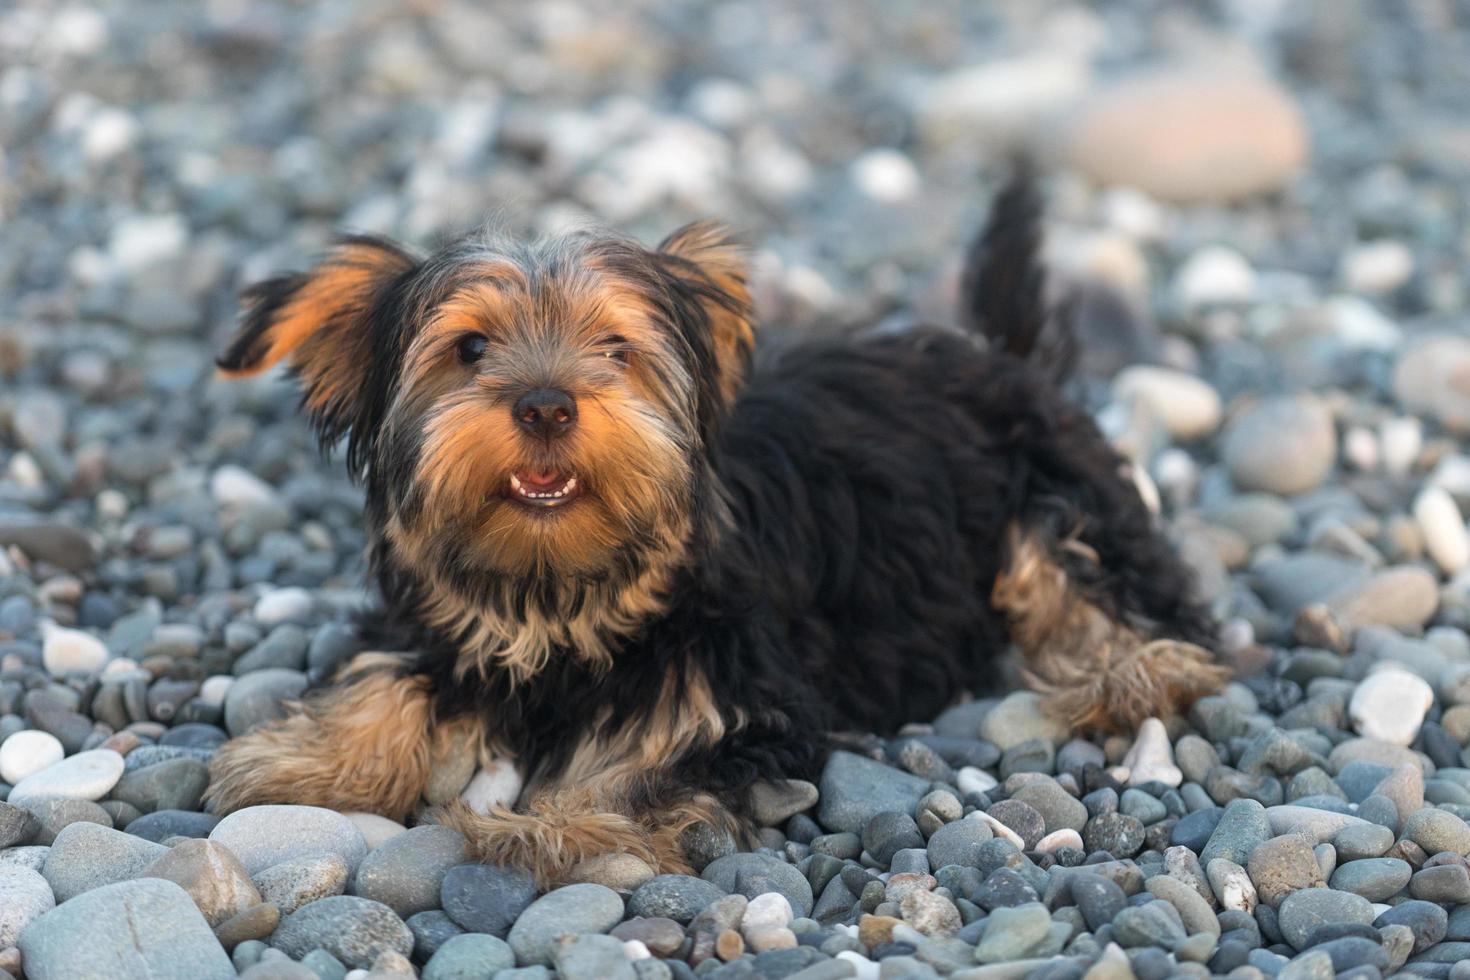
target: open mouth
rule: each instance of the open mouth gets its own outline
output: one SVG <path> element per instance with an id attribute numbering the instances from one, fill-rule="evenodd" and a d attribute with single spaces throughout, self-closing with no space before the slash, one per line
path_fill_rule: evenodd
<path id="1" fill-rule="evenodd" d="M 549 509 L 567 505 L 580 494 L 578 481 L 575 477 L 559 471 L 524 469 L 511 474 L 509 481 L 509 497 L 517 502 L 530 506 Z"/>

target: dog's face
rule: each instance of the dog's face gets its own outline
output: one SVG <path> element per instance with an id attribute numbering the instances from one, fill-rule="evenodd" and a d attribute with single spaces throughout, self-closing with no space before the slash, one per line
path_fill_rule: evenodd
<path id="1" fill-rule="evenodd" d="M 379 239 L 349 239 L 311 272 L 272 280 L 251 289 L 240 333 L 218 363 L 226 375 L 254 374 L 285 358 L 301 382 L 304 404 L 325 442 L 348 436 L 348 464 L 368 482 L 370 523 L 403 566 L 441 585 L 472 591 L 478 581 L 540 575 L 594 581 L 629 570 L 638 557 L 688 535 L 708 475 L 707 446 L 717 422 L 737 392 L 753 341 L 740 251 L 712 227 L 691 225 L 652 250 L 613 236 L 582 235 L 531 247 L 500 247 L 477 242 L 456 246 L 423 261 Z"/>

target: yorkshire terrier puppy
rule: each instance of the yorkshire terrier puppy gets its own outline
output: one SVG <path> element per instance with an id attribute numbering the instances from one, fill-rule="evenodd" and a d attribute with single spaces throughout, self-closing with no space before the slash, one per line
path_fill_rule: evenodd
<path id="1" fill-rule="evenodd" d="M 702 824 L 747 837 L 756 782 L 817 776 L 833 730 L 886 730 L 906 720 L 929 720 L 964 691 L 996 686 L 999 656 L 1014 644 L 1047 708 L 1081 731 L 1124 727 L 1180 708 L 1224 680 L 1209 651 L 1214 627 L 1191 595 L 1191 576 L 1161 536 L 1117 456 L 1086 414 L 1059 393 L 1068 347 L 1043 309 L 1037 197 L 1024 179 L 1003 193 L 968 258 L 961 318 L 967 330 L 915 329 L 901 334 L 756 338 L 742 251 L 714 225 L 692 224 L 651 249 L 609 233 L 588 233 L 526 246 L 473 238 L 425 259 L 378 238 L 347 238 L 313 271 L 272 279 L 251 289 L 238 335 L 218 362 L 226 376 L 253 375 L 284 359 L 301 384 L 304 409 L 326 445 L 345 437 L 347 466 L 365 483 L 370 569 L 383 605 L 361 625 L 376 652 L 360 655 L 283 719 L 228 743 L 214 757 L 209 799 L 218 812 L 261 803 L 312 804 L 406 818 L 415 814 L 435 763 L 470 738 L 485 758 L 513 759 L 526 778 L 519 802 L 481 814 L 458 802 L 433 816 L 464 831 L 479 858 L 529 867 L 543 883 L 564 879 L 579 861 L 608 852 L 634 853 L 659 871 L 686 871 L 685 835 Z"/>

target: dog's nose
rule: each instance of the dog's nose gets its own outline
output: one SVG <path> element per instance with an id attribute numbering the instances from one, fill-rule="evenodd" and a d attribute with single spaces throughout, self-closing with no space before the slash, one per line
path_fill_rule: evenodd
<path id="1" fill-rule="evenodd" d="M 574 428 L 577 417 L 576 401 L 565 391 L 553 388 L 540 388 L 528 392 L 518 399 L 513 408 L 513 416 L 517 424 L 526 432 L 548 439 L 553 439 L 567 434 Z"/>

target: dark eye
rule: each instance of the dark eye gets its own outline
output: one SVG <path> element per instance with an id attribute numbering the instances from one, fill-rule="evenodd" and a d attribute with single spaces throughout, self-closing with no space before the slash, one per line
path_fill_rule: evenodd
<path id="1" fill-rule="evenodd" d="M 629 355 L 628 341 L 620 335 L 611 335 L 603 340 L 601 352 L 603 357 L 623 363 L 627 363 Z"/>
<path id="2" fill-rule="evenodd" d="M 479 334 L 467 334 L 458 341 L 456 347 L 457 355 L 460 361 L 466 364 L 472 364 L 478 362 L 484 355 L 488 343 L 486 338 Z"/>

